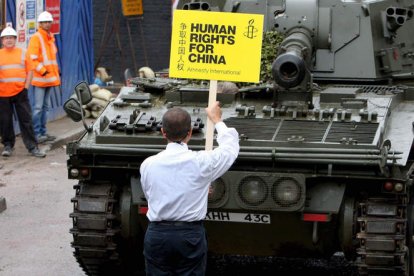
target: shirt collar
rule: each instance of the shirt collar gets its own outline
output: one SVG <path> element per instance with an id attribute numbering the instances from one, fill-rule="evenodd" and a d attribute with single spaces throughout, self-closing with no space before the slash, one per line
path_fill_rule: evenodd
<path id="1" fill-rule="evenodd" d="M 188 145 L 184 143 L 182 143 L 170 142 L 169 144 L 168 142 L 166 149 L 169 150 L 180 151 L 184 151 L 188 150 Z"/>

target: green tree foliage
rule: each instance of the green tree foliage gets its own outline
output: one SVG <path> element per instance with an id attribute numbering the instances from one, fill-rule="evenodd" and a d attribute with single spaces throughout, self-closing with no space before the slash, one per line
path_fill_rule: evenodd
<path id="1" fill-rule="evenodd" d="M 272 63 L 276 58 L 278 53 L 278 49 L 280 44 L 285 37 L 274 30 L 263 32 L 261 59 L 260 80 L 260 84 L 273 83 L 272 70 Z M 248 87 L 258 85 L 253 83 L 236 83 L 240 87 Z"/>
<path id="2" fill-rule="evenodd" d="M 280 43 L 282 42 L 284 37 L 276 31 L 272 30 L 264 33 L 263 36 L 262 48 L 261 59 L 261 67 L 260 80 L 264 83 L 272 81 L 272 71 L 271 73 L 272 64 L 276 57 Z"/>

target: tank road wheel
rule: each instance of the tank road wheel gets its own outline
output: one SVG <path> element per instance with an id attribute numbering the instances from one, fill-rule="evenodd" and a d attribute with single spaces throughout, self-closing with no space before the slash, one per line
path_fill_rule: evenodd
<path id="1" fill-rule="evenodd" d="M 121 227 L 121 231 L 116 240 L 119 246 L 119 250 L 123 262 L 129 266 L 129 271 L 128 275 L 145 275 L 144 267 L 145 267 L 143 252 L 143 243 L 145 231 L 141 228 L 138 219 L 138 207 L 132 205 L 132 194 L 129 186 L 124 186 L 122 193 L 119 198 L 120 198 L 119 210 Z"/>
<path id="2" fill-rule="evenodd" d="M 138 264 L 137 258 L 131 262 L 132 257 L 126 258 L 124 256 L 135 256 L 139 253 L 139 249 L 135 248 L 135 254 L 132 249 L 126 250 L 125 244 L 128 242 L 121 234 L 121 216 L 119 213 L 122 209 L 120 201 L 125 197 L 124 193 L 118 190 L 116 185 L 106 182 L 93 182 L 81 181 L 74 187 L 76 194 L 72 201 L 74 205 L 74 211 L 70 215 L 73 221 L 73 228 L 69 230 L 73 237 L 72 247 L 75 249 L 74 255 L 79 264 L 87 275 L 132 275 L 137 274 Z"/>
<path id="3" fill-rule="evenodd" d="M 341 246 L 345 256 L 347 260 L 355 260 L 356 256 L 355 247 L 356 249 L 357 240 L 355 239 L 356 229 L 356 225 L 357 211 L 355 207 L 356 206 L 354 198 L 347 198 L 344 202 L 341 212 L 342 216 L 341 217 L 341 223 L 340 234 Z"/>

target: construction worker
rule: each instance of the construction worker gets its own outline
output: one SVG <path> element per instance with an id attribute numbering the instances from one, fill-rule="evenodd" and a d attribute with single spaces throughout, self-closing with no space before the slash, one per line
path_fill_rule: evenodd
<path id="1" fill-rule="evenodd" d="M 31 109 L 27 90 L 30 84 L 32 73 L 28 65 L 28 61 L 26 57 L 26 51 L 15 46 L 17 37 L 16 31 L 10 27 L 6 27 L 0 34 L 1 40 L 3 47 L 0 51 L 0 133 L 4 147 L 2 152 L 2 156 L 9 157 L 13 151 L 15 143 L 15 135 L 13 123 L 13 108 L 16 112 L 23 140 L 25 146 L 32 155 L 36 157 L 44 157 L 47 155 L 38 149 L 33 127 Z"/>
<path id="2" fill-rule="evenodd" d="M 48 141 L 52 141 L 57 138 L 48 134 L 46 126 L 48 112 L 50 108 L 50 93 L 55 87 L 60 93 L 60 80 L 58 64 L 56 59 L 57 53 L 54 36 L 50 31 L 53 20 L 52 16 L 49 12 L 45 11 L 39 14 L 37 21 L 39 25 L 38 31 L 30 38 L 28 49 L 28 54 L 33 65 L 33 78 L 31 83 L 34 88 L 34 100 L 33 119 L 34 129 L 38 142 L 41 143 Z"/>

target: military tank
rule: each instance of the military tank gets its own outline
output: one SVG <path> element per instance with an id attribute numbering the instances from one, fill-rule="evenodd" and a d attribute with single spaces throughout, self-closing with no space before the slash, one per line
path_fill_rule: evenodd
<path id="1" fill-rule="evenodd" d="M 414 90 L 410 83 L 414 75 L 413 1 L 381 0 L 374 1 L 352 0 L 278 0 L 256 1 L 255 0 L 178 1 L 178 9 L 264 14 L 264 31 L 275 30 L 284 35 L 284 41 L 274 49 L 277 56 L 272 65 L 273 82 L 247 87 L 228 93 L 218 93 L 218 99 L 223 105 L 223 118 L 227 125 L 237 129 L 240 136 L 240 154 L 229 171 L 212 184 L 205 224 L 207 230 L 210 254 L 301 257 L 328 257 L 337 252 L 343 252 L 347 260 L 356 266 L 361 275 L 414 275 L 413 214 L 414 209 L 413 186 L 413 152 Z M 75 87 L 77 97 L 67 101 L 64 108 L 73 119 L 84 123 L 86 131 L 79 139 L 68 144 L 68 178 L 78 180 L 72 200 L 74 209 L 71 214 L 74 256 L 88 275 L 119 274 L 130 275 L 144 269 L 142 253 L 143 238 L 148 222 L 146 217 L 147 203 L 140 185 L 139 166 L 144 159 L 164 149 L 166 144 L 160 132 L 162 115 L 172 106 L 180 106 L 191 113 L 194 135 L 188 146 L 193 150 L 204 150 L 206 116 L 204 109 L 208 100 L 208 86 L 193 85 L 186 80 L 162 78 L 143 79 L 135 78 L 132 86 L 122 87 L 116 100 L 109 104 L 95 123 L 89 126 L 84 121 L 81 106 L 91 99 L 87 83 L 81 83 Z"/>

